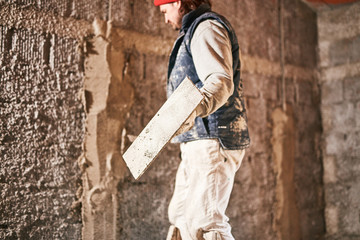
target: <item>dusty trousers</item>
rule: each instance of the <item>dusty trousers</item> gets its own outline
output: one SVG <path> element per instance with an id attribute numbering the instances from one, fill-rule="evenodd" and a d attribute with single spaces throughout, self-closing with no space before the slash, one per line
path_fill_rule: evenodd
<path id="1" fill-rule="evenodd" d="M 217 139 L 206 139 L 182 143 L 180 146 L 182 159 L 177 172 L 174 193 L 169 205 L 168 211 L 170 223 L 180 229 L 181 239 L 186 240 L 204 239 L 199 235 L 211 231 L 217 231 L 223 240 L 232 240 L 234 239 L 231 233 L 231 227 L 227 220 L 229 220 L 225 213 L 233 186 L 235 174 L 239 168 L 246 150 L 224 150 Z"/>

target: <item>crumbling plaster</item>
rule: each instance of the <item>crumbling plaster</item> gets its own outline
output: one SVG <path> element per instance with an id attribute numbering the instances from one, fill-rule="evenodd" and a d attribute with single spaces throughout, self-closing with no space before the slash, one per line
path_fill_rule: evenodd
<path id="1" fill-rule="evenodd" d="M 128 135 L 125 124 L 129 119 L 129 112 L 135 100 L 135 91 L 129 71 L 132 66 L 137 64 L 133 58 L 140 50 L 142 54 L 164 54 L 169 51 L 171 44 L 150 48 L 147 42 L 143 41 L 144 35 L 129 31 L 113 28 L 112 23 L 96 19 L 93 23 L 95 37 L 86 44 L 85 52 L 86 56 L 85 69 L 84 91 L 87 114 L 86 127 L 87 131 L 84 144 L 84 153 L 79 160 L 84 172 L 83 179 L 84 186 L 83 203 L 83 217 L 84 221 L 83 238 L 89 239 L 98 234 L 107 239 L 119 239 L 118 230 L 108 232 L 106 228 L 118 229 L 121 224 L 117 218 L 120 200 L 117 195 L 117 186 L 120 181 L 130 176 L 121 156 L 130 142 L 134 140 L 134 136 Z M 153 37 L 150 41 L 160 41 L 159 37 Z"/>
<path id="2" fill-rule="evenodd" d="M 276 209 L 274 227 L 277 235 L 277 239 L 303 239 L 300 227 L 300 216 L 299 209 L 296 203 L 296 187 L 294 183 L 295 169 L 295 162 L 296 128 L 293 109 L 291 105 L 287 105 L 285 111 L 280 108 L 275 109 L 272 114 L 273 126 L 273 133 L 272 137 L 274 168 L 276 175 Z"/>

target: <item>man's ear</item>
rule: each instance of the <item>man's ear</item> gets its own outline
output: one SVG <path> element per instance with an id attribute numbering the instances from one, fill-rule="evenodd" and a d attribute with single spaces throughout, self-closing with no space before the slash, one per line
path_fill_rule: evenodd
<path id="1" fill-rule="evenodd" d="M 179 10 L 181 6 L 181 0 L 179 0 L 174 2 L 173 1 L 173 6 L 177 8 Z"/>

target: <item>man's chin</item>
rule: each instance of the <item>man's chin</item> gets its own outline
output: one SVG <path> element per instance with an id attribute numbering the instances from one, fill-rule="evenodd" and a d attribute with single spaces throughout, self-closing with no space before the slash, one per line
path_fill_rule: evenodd
<path id="1" fill-rule="evenodd" d="M 172 28 L 177 31 L 181 29 L 180 26 L 174 25 L 172 25 Z"/>
<path id="2" fill-rule="evenodd" d="M 180 27 L 174 24 L 171 24 L 173 30 L 177 31 L 180 30 Z"/>

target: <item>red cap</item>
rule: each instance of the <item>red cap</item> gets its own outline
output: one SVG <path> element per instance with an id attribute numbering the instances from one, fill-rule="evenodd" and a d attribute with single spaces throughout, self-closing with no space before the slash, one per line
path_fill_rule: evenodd
<path id="1" fill-rule="evenodd" d="M 169 3 L 175 2 L 178 0 L 154 0 L 154 5 L 157 6 L 158 6 Z"/>

